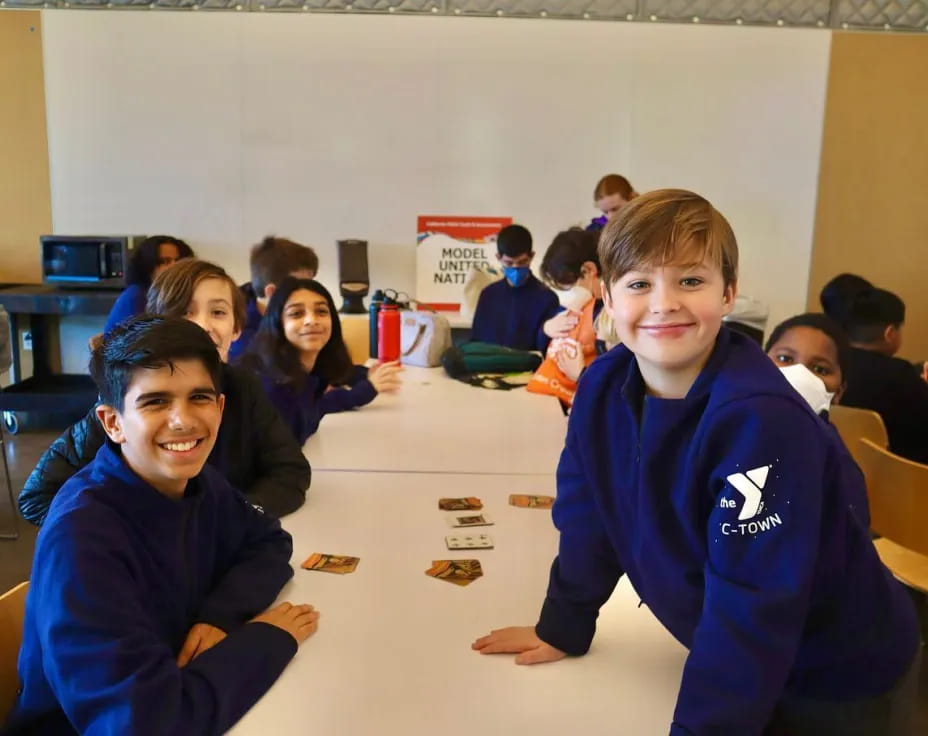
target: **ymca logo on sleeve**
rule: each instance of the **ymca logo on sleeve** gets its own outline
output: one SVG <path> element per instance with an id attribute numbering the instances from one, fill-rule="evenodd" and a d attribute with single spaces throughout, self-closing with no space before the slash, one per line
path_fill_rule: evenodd
<path id="1" fill-rule="evenodd" d="M 783 523 L 778 513 L 769 514 L 760 519 L 765 507 L 763 496 L 771 465 L 765 465 L 740 473 L 734 473 L 727 476 L 726 480 L 740 497 L 740 511 L 737 517 L 737 522 L 722 522 L 721 531 L 723 535 L 753 535 L 770 530 Z M 739 499 L 721 495 L 719 506 L 724 509 L 736 509 L 739 505 Z"/>

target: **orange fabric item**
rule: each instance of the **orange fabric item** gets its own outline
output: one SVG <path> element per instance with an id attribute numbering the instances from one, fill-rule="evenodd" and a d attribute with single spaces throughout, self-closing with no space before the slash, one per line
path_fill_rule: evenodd
<path id="1" fill-rule="evenodd" d="M 591 299 L 581 310 L 579 322 L 566 338 L 554 338 L 549 345 L 544 361 L 529 381 L 526 388 L 530 392 L 555 396 L 570 405 L 576 391 L 576 384 L 561 371 L 556 361 L 557 354 L 562 351 L 582 351 L 584 366 L 588 366 L 596 357 L 596 336 L 593 315 L 596 299 Z"/>

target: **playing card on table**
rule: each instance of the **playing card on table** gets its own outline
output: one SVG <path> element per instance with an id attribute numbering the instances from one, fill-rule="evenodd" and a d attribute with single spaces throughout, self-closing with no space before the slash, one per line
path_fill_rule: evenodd
<path id="1" fill-rule="evenodd" d="M 528 508 L 551 509 L 555 500 L 554 497 L 542 495 L 510 494 L 509 499 L 510 505 L 522 508 Z"/>
<path id="2" fill-rule="evenodd" d="M 432 567 L 425 571 L 427 575 L 462 586 L 466 586 L 483 575 L 482 568 L 479 560 L 466 559 L 464 560 L 436 560 L 432 562 Z"/>
<path id="3" fill-rule="evenodd" d="M 438 504 L 440 510 L 450 511 L 469 510 L 479 510 L 484 507 L 480 499 L 475 497 L 468 497 L 466 498 L 440 498 Z"/>
<path id="4" fill-rule="evenodd" d="M 471 535 L 452 535 L 445 538 L 448 549 L 493 549 L 493 543 L 492 538 L 485 534 L 475 534 Z"/>
<path id="5" fill-rule="evenodd" d="M 301 564 L 302 569 L 321 571 L 339 574 L 345 574 L 354 572 L 359 562 L 359 557 L 314 553 Z"/>
<path id="6" fill-rule="evenodd" d="M 450 526 L 455 527 L 468 527 L 494 525 L 494 523 L 488 515 L 484 514 L 477 515 L 455 515 L 448 518 L 447 520 Z"/>

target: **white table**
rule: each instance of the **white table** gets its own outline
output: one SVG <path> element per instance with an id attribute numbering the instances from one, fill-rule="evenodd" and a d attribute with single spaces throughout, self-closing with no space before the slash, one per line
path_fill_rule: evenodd
<path id="1" fill-rule="evenodd" d="M 403 387 L 396 394 L 381 394 L 370 404 L 358 410 L 324 416 L 316 434 L 307 441 L 304 450 L 314 470 L 342 470 L 467 473 L 471 472 L 549 474 L 554 472 L 563 446 L 567 422 L 556 398 L 528 393 L 523 387 L 506 392 L 473 387 L 448 377 L 441 368 L 427 369 L 406 366 Z"/>
<path id="2" fill-rule="evenodd" d="M 459 311 L 446 311 L 438 312 L 447 318 L 452 329 L 468 329 L 472 328 L 473 316 L 465 316 Z"/>
<path id="3" fill-rule="evenodd" d="M 589 655 L 548 665 L 520 668 L 509 655 L 485 656 L 470 650 L 471 641 L 495 628 L 536 622 L 558 538 L 548 511 L 509 507 L 508 493 L 553 493 L 553 480 L 534 476 L 317 472 L 305 507 L 283 521 L 294 537 L 295 579 L 285 588 L 280 599 L 313 603 L 321 612 L 320 630 L 304 644 L 281 678 L 232 731 L 236 734 L 311 734 L 315 736 L 472 736 L 479 734 L 506 736 L 664 734 L 669 728 L 686 652 L 639 603 L 627 582 L 622 582 L 600 616 L 599 632 Z M 448 552 L 443 538 L 452 532 L 437 505 L 438 496 L 478 495 L 497 524 L 482 528 L 494 538 L 495 550 Z M 464 588 L 424 575 L 434 559 L 480 558 L 485 575 Z M 357 572 L 344 576 L 300 570 L 297 565 L 314 551 L 361 556 Z"/>

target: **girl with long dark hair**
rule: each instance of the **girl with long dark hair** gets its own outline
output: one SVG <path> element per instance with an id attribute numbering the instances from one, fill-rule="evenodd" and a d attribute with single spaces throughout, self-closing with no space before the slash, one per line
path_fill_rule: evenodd
<path id="1" fill-rule="evenodd" d="M 353 365 L 342 336 L 341 325 L 333 298 L 319 281 L 289 277 L 279 284 L 271 297 L 257 333 L 241 362 L 260 376 L 271 401 L 301 444 L 315 432 L 323 415 L 360 407 L 372 401 L 379 392 L 398 390 L 400 383 L 399 372 L 402 368 L 396 363 L 378 364 L 369 369 Z"/>

